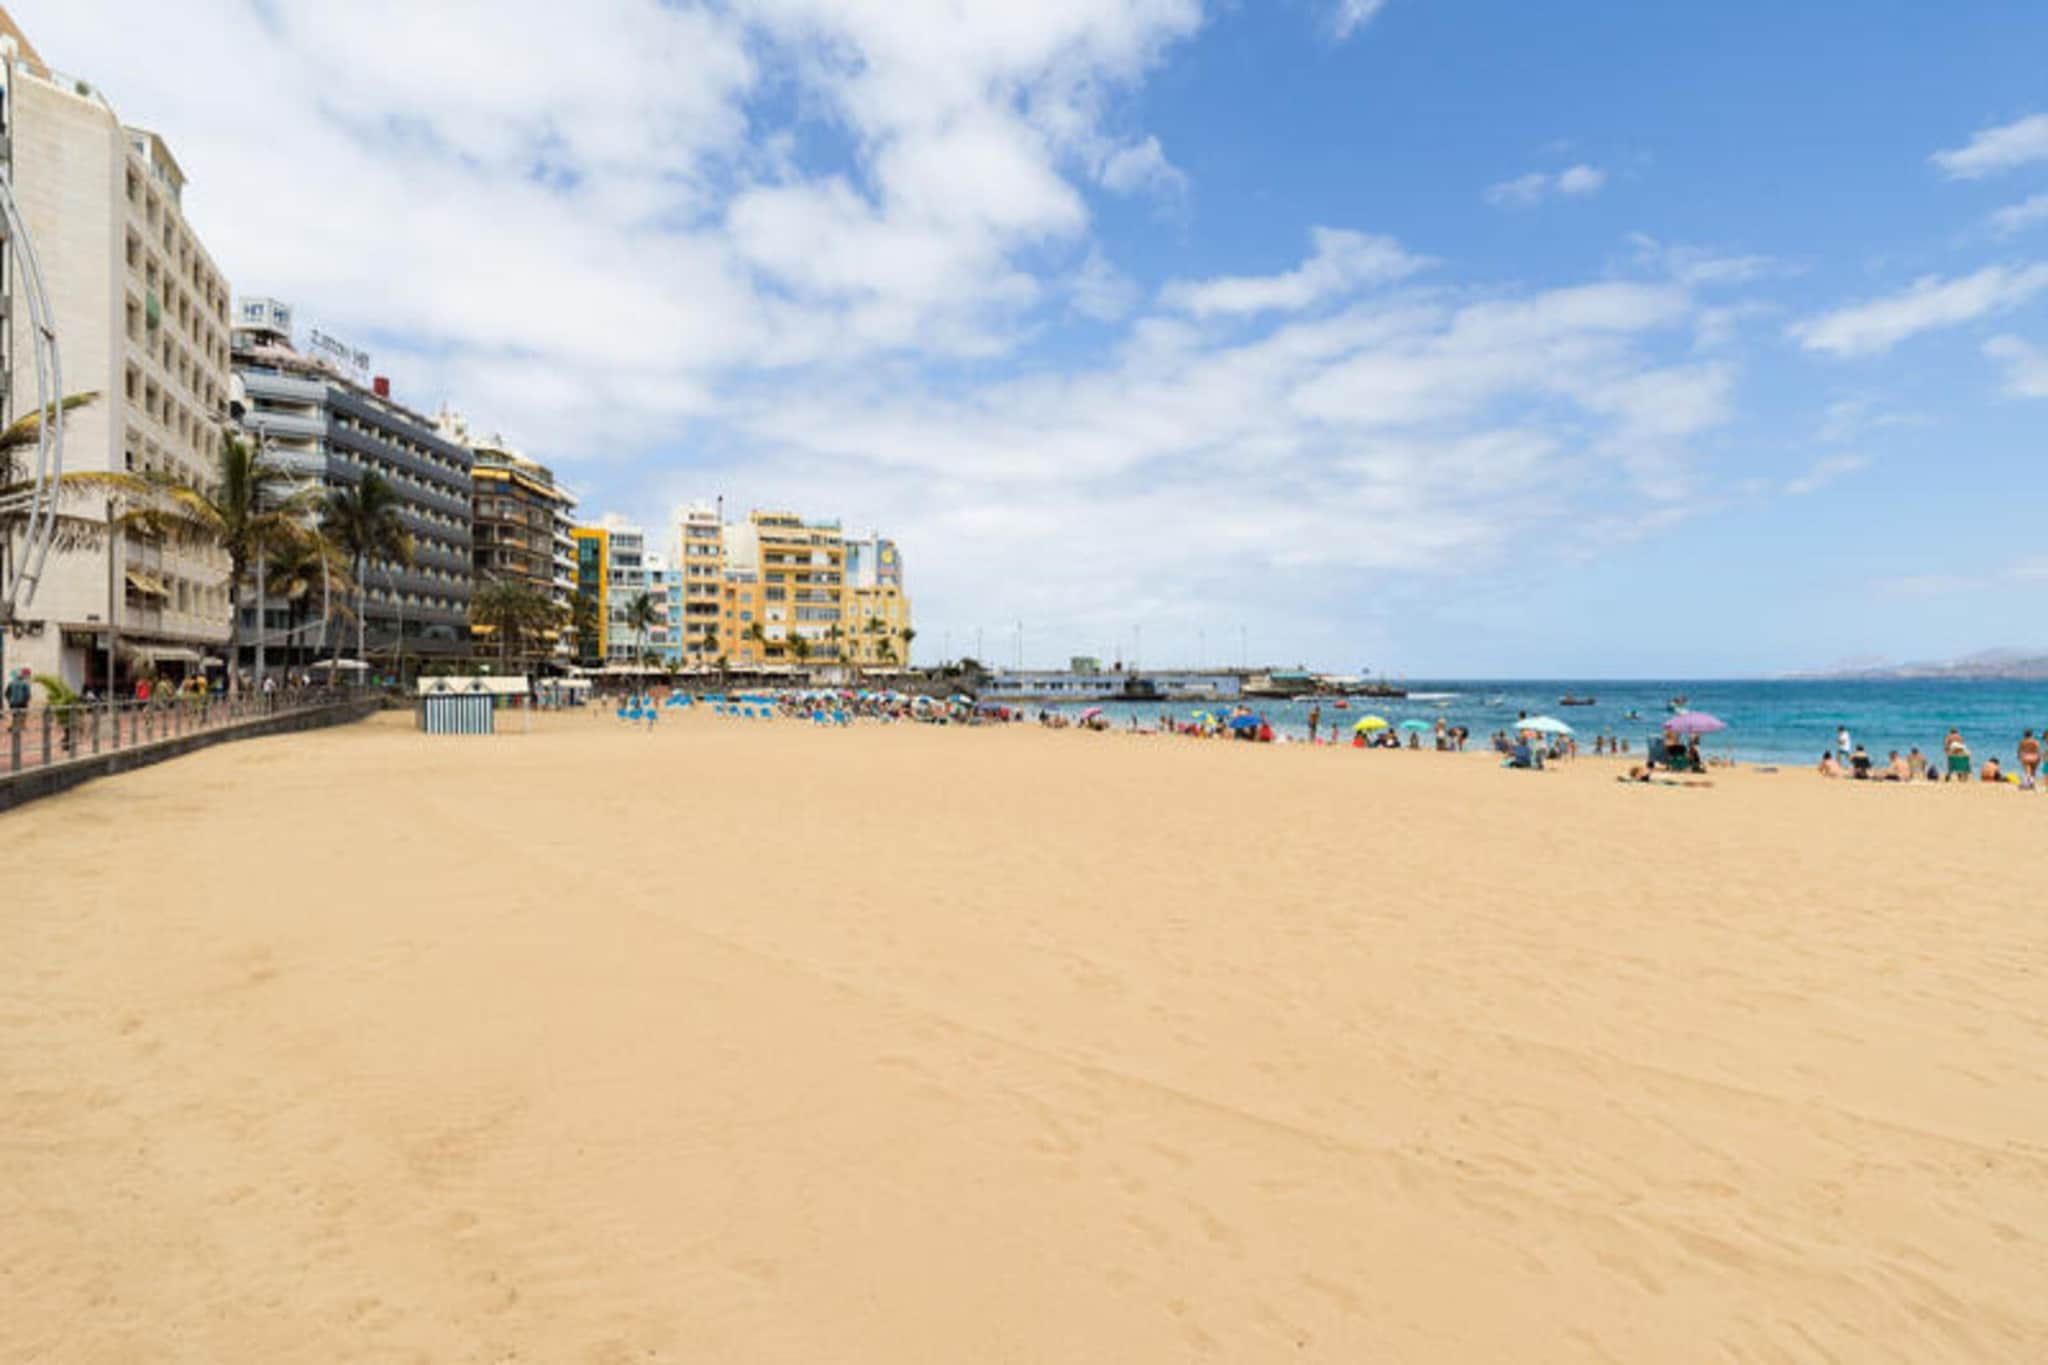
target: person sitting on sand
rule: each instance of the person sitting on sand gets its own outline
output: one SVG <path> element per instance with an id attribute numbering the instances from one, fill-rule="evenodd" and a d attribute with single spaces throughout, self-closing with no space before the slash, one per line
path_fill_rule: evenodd
<path id="1" fill-rule="evenodd" d="M 1968 781 L 1971 774 L 1971 756 L 1968 747 L 1957 730 L 1951 728 L 1944 742 L 1949 781 Z"/>
<path id="2" fill-rule="evenodd" d="M 1981 773 L 1981 781 L 1988 783 L 1999 783 L 2004 781 L 1998 758 L 1994 755 L 1987 758 Z"/>
<path id="3" fill-rule="evenodd" d="M 1838 778 L 1842 776 L 1842 770 L 1837 760 L 1833 750 L 1824 750 L 1818 768 L 1819 774 L 1825 778 Z"/>
<path id="4" fill-rule="evenodd" d="M 1911 764 L 1896 751 L 1891 751 L 1884 781 L 1910 782 L 1915 775 Z"/>
<path id="5" fill-rule="evenodd" d="M 1854 745 L 1850 761 L 1853 777 L 1857 780 L 1868 780 L 1871 775 L 1872 760 L 1861 743 Z"/>

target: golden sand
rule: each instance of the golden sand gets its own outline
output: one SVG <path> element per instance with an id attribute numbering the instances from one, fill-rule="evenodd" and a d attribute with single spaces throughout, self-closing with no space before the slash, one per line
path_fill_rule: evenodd
<path id="1" fill-rule="evenodd" d="M 1700 791 L 1615 785 L 1612 765 L 1506 774 L 1488 760 L 1061 733 L 670 720 L 652 735 L 579 714 L 492 739 L 421 737 L 403 719 L 215 749 L 0 816 L 0 1361 L 189 1362 L 1990 1360 L 2048 1360 L 2048 922 L 2039 883 L 2048 801 L 1999 790 L 1873 787 L 1749 773 Z"/>

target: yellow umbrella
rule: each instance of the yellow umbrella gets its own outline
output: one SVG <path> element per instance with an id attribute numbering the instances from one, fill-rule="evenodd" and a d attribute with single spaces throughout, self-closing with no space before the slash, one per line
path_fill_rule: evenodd
<path id="1" fill-rule="evenodd" d="M 1358 720 L 1354 726 L 1354 732 L 1368 732 L 1388 728 L 1389 722 L 1382 717 L 1375 715 L 1369 715 Z"/>

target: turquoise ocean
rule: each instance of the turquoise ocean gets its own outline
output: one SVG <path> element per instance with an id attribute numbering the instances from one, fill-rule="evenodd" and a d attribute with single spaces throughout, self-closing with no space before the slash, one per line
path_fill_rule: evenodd
<path id="1" fill-rule="evenodd" d="M 1615 680 L 1406 680 L 1410 694 L 1442 694 L 1437 700 L 1350 698 L 1344 711 L 1322 702 L 1323 724 L 1335 721 L 1346 731 L 1359 715 L 1376 714 L 1394 722 L 1443 716 L 1453 725 L 1464 725 L 1481 744 L 1494 731 L 1511 727 L 1519 713 L 1554 716 L 1574 726 L 1583 752 L 1590 752 L 1596 734 L 1628 738 L 1639 753 L 1676 696 L 1724 720 L 1730 728 L 1706 739 L 1707 752 L 1757 763 L 1812 764 L 1834 743 L 1837 727 L 1844 727 L 1881 762 L 1891 749 L 1938 752 L 1948 728 L 1960 729 L 1978 760 L 1994 754 L 2009 763 L 2023 730 L 2048 731 L 2048 682 L 1925 680 L 1613 681 Z M 1104 703 L 1104 711 L 1117 724 L 1154 725 L 1162 712 L 1184 719 L 1214 703 Z M 1309 702 L 1246 702 L 1285 734 L 1306 737 Z M 1594 698 L 1594 705 L 1563 707 L 1558 703 L 1565 695 Z M 1085 706 L 1069 702 L 1057 708 L 1072 716 Z"/>

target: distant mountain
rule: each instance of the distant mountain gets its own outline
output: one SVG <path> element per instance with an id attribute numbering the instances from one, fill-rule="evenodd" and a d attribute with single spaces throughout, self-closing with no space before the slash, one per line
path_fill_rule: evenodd
<path id="1" fill-rule="evenodd" d="M 1794 678 L 1830 680 L 1851 679 L 1887 680 L 1905 679 L 1997 680 L 2002 681 L 2048 681 L 2048 652 L 2036 649 L 2006 647 L 1986 650 L 1948 661 L 1899 663 L 1859 661 L 1825 670 L 1787 675 Z"/>

